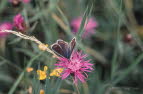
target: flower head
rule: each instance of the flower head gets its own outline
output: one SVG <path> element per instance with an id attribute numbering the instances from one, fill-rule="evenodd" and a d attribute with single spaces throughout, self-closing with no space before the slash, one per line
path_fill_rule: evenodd
<path id="1" fill-rule="evenodd" d="M 9 0 L 9 2 L 13 4 L 15 6 L 19 5 L 21 1 L 19 0 Z"/>
<path id="2" fill-rule="evenodd" d="M 1 31 L 4 30 L 10 30 L 14 27 L 13 26 L 11 23 L 7 22 L 0 24 L 0 37 L 3 37 L 7 35 L 9 33 L 3 32 Z"/>
<path id="3" fill-rule="evenodd" d="M 29 67 L 25 70 L 28 72 L 32 72 L 33 70 L 33 68 L 31 67 Z"/>
<path id="4" fill-rule="evenodd" d="M 59 62 L 56 64 L 55 65 L 59 67 L 57 68 L 62 68 L 64 69 L 61 76 L 62 78 L 63 79 L 64 79 L 71 75 L 72 76 L 74 77 L 74 82 L 77 83 L 78 79 L 82 82 L 85 82 L 85 80 L 87 77 L 86 71 L 87 72 L 91 72 L 91 70 L 93 70 L 92 66 L 94 65 L 90 63 L 89 64 L 90 60 L 86 60 L 84 59 L 88 56 L 87 55 L 83 55 L 82 52 L 73 52 L 70 58 L 70 59 L 65 58 L 61 57 L 58 58 Z"/>
<path id="5" fill-rule="evenodd" d="M 39 94 L 45 94 L 45 91 L 42 89 L 41 89 Z"/>
<path id="6" fill-rule="evenodd" d="M 50 74 L 50 76 L 55 76 L 59 77 L 63 71 L 63 68 L 56 68 L 58 69 L 54 69 Z"/>
<path id="7" fill-rule="evenodd" d="M 87 19 L 88 22 L 86 22 L 84 28 L 84 32 L 82 36 L 84 38 L 89 37 L 93 34 L 95 33 L 94 30 L 98 25 L 96 21 L 92 18 Z M 82 21 L 82 17 L 78 17 L 78 18 L 72 20 L 71 25 L 73 28 L 73 33 L 77 33 L 80 27 Z"/>
<path id="8" fill-rule="evenodd" d="M 18 30 L 23 31 L 26 29 L 25 22 L 24 23 L 24 18 L 21 14 L 17 14 L 14 18 L 13 21 L 14 25 Z"/>
<path id="9" fill-rule="evenodd" d="M 37 73 L 39 77 L 38 79 L 41 80 L 45 80 L 47 77 L 47 73 L 48 67 L 46 66 L 44 66 L 44 70 L 43 71 L 41 70 L 37 70 Z"/>
<path id="10" fill-rule="evenodd" d="M 14 5 L 17 5 L 21 3 L 22 1 L 25 5 L 26 4 L 30 3 L 31 0 L 10 0 L 8 1 Z"/>
<path id="11" fill-rule="evenodd" d="M 27 4 L 32 0 L 22 0 L 23 3 Z"/>

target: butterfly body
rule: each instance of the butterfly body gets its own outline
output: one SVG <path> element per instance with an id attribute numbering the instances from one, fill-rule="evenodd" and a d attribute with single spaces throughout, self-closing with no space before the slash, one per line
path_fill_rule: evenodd
<path id="1" fill-rule="evenodd" d="M 58 41 L 51 46 L 52 49 L 55 53 L 56 54 L 62 57 L 67 58 L 69 59 L 72 53 L 74 48 L 75 48 L 76 44 L 76 38 L 73 38 L 70 43 L 66 42 L 62 40 L 61 39 L 57 40 Z"/>

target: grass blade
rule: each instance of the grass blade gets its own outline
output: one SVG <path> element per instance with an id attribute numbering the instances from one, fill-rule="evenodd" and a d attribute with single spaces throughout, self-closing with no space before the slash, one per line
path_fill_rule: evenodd
<path id="1" fill-rule="evenodd" d="M 23 71 L 19 76 L 16 81 L 13 85 L 11 89 L 9 90 L 8 94 L 13 94 L 18 85 L 24 76 L 25 70 L 23 70 Z M 41 56 L 43 52 L 40 53 L 31 59 L 27 64 L 26 68 L 25 69 L 31 66 L 34 61 L 35 60 L 40 56 Z"/>

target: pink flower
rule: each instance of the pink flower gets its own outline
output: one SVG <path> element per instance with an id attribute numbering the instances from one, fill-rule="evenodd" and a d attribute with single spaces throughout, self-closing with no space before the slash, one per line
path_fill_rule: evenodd
<path id="1" fill-rule="evenodd" d="M 94 65 L 90 63 L 89 64 L 90 60 L 86 60 L 84 59 L 88 56 L 87 55 L 83 55 L 82 52 L 73 52 L 70 58 L 70 59 L 65 58 L 61 57 L 58 58 L 59 62 L 56 64 L 55 65 L 59 67 L 57 68 L 63 68 L 64 70 L 61 75 L 62 79 L 64 79 L 71 75 L 72 76 L 74 77 L 74 83 L 76 83 L 77 85 L 78 79 L 82 82 L 85 82 L 85 79 L 89 76 L 85 73 L 87 72 L 91 72 L 91 70 L 93 70 L 92 66 Z"/>
<path id="2" fill-rule="evenodd" d="M 16 2 L 20 2 L 20 0 L 9 0 L 7 1 L 11 3 Z"/>
<path id="3" fill-rule="evenodd" d="M 23 3 L 27 4 L 32 0 L 22 0 Z"/>
<path id="4" fill-rule="evenodd" d="M 24 18 L 21 14 L 17 14 L 14 18 L 13 21 L 14 25 L 18 30 L 23 31 L 26 29 L 25 22 L 24 23 Z"/>
<path id="5" fill-rule="evenodd" d="M 89 22 L 85 23 L 84 30 L 85 31 L 82 36 L 84 38 L 89 37 L 93 34 L 95 34 L 94 30 L 98 25 L 96 21 L 92 18 L 87 19 L 87 21 Z M 76 33 L 77 33 L 80 27 L 82 21 L 82 17 L 79 17 L 75 19 L 71 22 L 71 26 L 73 27 L 73 32 Z"/>
<path id="6" fill-rule="evenodd" d="M 18 6 L 19 5 L 21 1 L 19 0 L 9 0 L 9 2 L 15 6 Z"/>
<path id="7" fill-rule="evenodd" d="M 24 4 L 28 4 L 31 0 L 9 0 L 9 2 L 15 5 L 17 5 L 21 2 L 26 3 Z"/>
<path id="8" fill-rule="evenodd" d="M 14 27 L 13 26 L 11 23 L 7 22 L 6 22 L 2 24 L 0 24 L 0 37 L 3 37 L 7 35 L 9 33 L 3 32 L 1 31 L 4 30 L 10 30 Z"/>

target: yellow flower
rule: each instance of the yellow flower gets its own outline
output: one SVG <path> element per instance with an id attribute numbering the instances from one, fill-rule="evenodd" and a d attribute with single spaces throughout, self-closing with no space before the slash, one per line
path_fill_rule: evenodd
<path id="1" fill-rule="evenodd" d="M 41 70 L 37 70 L 37 73 L 39 77 L 38 79 L 41 80 L 45 80 L 47 77 L 47 73 L 48 67 L 46 66 L 44 66 L 44 70 L 43 71 Z"/>
<path id="2" fill-rule="evenodd" d="M 50 76 L 55 76 L 59 77 L 62 72 L 63 72 L 63 68 L 57 68 L 59 69 L 54 69 L 50 74 Z"/>
<path id="3" fill-rule="evenodd" d="M 28 72 L 32 72 L 33 70 L 33 68 L 31 67 L 29 67 L 25 70 Z"/>
<path id="4" fill-rule="evenodd" d="M 45 92 L 42 88 L 40 91 L 40 94 L 45 94 Z"/>
<path id="5" fill-rule="evenodd" d="M 45 51 L 47 49 L 48 45 L 49 44 L 39 44 L 38 46 L 40 50 Z"/>

